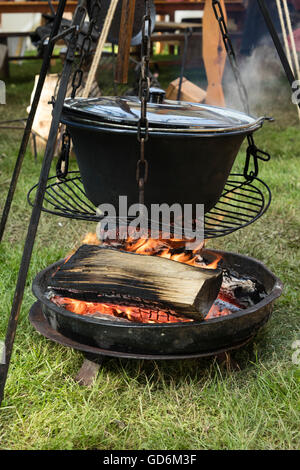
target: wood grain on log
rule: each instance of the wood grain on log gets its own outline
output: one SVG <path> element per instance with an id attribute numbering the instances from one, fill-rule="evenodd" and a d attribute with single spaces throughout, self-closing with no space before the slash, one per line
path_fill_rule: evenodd
<path id="1" fill-rule="evenodd" d="M 222 269 L 206 269 L 155 256 L 148 256 L 126 252 L 102 246 L 82 245 L 77 251 L 55 274 L 49 282 L 49 287 L 57 291 L 74 292 L 83 294 L 87 292 L 103 295 L 115 291 L 121 294 L 152 301 L 174 309 L 178 315 L 185 315 L 200 320 L 207 314 L 218 294 L 222 280 Z"/>

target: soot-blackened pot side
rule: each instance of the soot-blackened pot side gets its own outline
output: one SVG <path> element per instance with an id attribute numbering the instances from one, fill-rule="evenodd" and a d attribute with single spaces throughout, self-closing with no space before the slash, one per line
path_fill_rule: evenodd
<path id="1" fill-rule="evenodd" d="M 240 147 L 246 135 L 218 135 L 212 136 L 164 134 L 150 134 L 149 139 L 145 145 L 145 157 L 148 162 L 148 175 L 145 193 L 145 204 L 149 210 L 151 204 L 203 204 L 205 213 L 215 206 L 221 195 Z M 109 203 L 118 208 L 119 196 L 127 196 L 129 206 L 138 202 L 138 191 L 136 179 L 137 162 L 139 158 L 139 145 L 136 134 L 118 130 L 113 132 L 96 126 L 87 126 L 67 120 L 67 127 L 72 137 L 74 148 L 86 195 L 94 205 L 98 206 L 103 203 Z"/>

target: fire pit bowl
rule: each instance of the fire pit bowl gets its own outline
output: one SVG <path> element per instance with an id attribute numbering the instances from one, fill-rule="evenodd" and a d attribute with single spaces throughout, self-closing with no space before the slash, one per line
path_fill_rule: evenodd
<path id="1" fill-rule="evenodd" d="M 66 260 L 61 260 L 40 272 L 33 281 L 33 292 L 41 304 L 43 315 L 52 328 L 66 337 L 78 342 L 110 351 L 119 351 L 120 353 L 176 356 L 191 354 L 211 354 L 215 351 L 230 349 L 237 345 L 244 343 L 257 333 L 260 328 L 267 322 L 272 312 L 274 300 L 282 294 L 282 282 L 260 262 L 252 258 L 234 253 L 211 250 L 210 251 L 223 257 L 223 267 L 233 269 L 240 274 L 252 276 L 262 283 L 267 293 L 266 297 L 254 306 L 239 311 L 230 315 L 199 322 L 154 324 L 126 323 L 96 318 L 89 316 L 75 314 L 51 302 L 46 294 L 49 278 Z"/>
<path id="2" fill-rule="evenodd" d="M 148 102 L 149 139 L 145 147 L 146 156 L 149 166 L 147 185 L 145 193 L 145 204 L 149 208 L 151 204 L 203 204 L 206 213 L 218 202 L 237 154 L 246 135 L 251 134 L 262 126 L 264 118 L 256 119 L 238 111 L 200 104 L 165 100 L 162 104 Z M 140 103 L 137 97 L 102 97 L 94 99 L 66 99 L 62 119 L 71 135 L 83 183 L 87 197 L 97 206 L 102 203 L 111 203 L 118 209 L 119 195 L 127 196 L 129 205 L 139 202 L 136 179 L 137 163 L 139 156 L 139 145 L 137 139 L 137 126 L 140 114 Z"/>

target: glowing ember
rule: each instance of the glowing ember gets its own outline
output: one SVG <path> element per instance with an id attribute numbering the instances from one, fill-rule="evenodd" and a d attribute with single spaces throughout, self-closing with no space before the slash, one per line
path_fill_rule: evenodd
<path id="1" fill-rule="evenodd" d="M 155 310 L 130 306 L 92 302 L 88 302 L 65 297 L 53 296 L 50 300 L 58 306 L 61 306 L 67 310 L 80 315 L 92 315 L 97 313 L 99 314 L 110 315 L 114 317 L 123 318 L 138 323 L 163 323 L 186 322 L 191 322 L 194 320 L 184 317 L 176 316 L 169 311 L 159 310 Z"/>
<path id="2" fill-rule="evenodd" d="M 112 317 L 123 318 L 130 321 L 138 323 L 165 323 L 188 322 L 192 322 L 195 320 L 185 317 L 176 316 L 175 312 L 171 310 L 156 310 L 148 308 L 144 308 L 133 306 L 127 306 L 107 303 L 93 302 L 89 302 L 56 295 L 51 298 L 51 301 L 57 305 L 62 307 L 71 312 L 82 315 L 94 315 L 96 314 L 111 315 Z M 229 315 L 241 309 L 242 307 L 232 303 L 231 303 L 221 292 L 205 318 L 205 320 Z"/>

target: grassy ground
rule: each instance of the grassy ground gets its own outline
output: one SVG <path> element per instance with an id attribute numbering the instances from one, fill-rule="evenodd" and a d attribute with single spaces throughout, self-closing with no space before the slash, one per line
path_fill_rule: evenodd
<path id="1" fill-rule="evenodd" d="M 175 362 L 159 362 L 108 360 L 91 388 L 81 388 L 73 379 L 82 361 L 82 354 L 57 345 L 38 335 L 28 322 L 28 311 L 34 300 L 31 290 L 32 279 L 38 271 L 62 257 L 73 248 L 87 231 L 94 230 L 94 225 L 42 215 L 30 269 L 3 406 L 0 410 L 0 449 L 297 449 L 300 443 L 299 402 L 300 368 L 292 362 L 292 341 L 300 339 L 299 322 L 299 252 L 300 236 L 299 193 L 300 151 L 299 130 L 294 109 L 289 104 L 287 87 L 280 77 L 278 82 L 267 85 L 263 112 L 277 116 L 276 124 L 268 124 L 257 134 L 257 142 L 272 153 L 272 161 L 261 165 L 260 175 L 270 186 L 273 192 L 273 202 L 266 215 L 250 227 L 218 241 L 210 242 L 209 246 L 232 250 L 259 258 L 282 279 L 285 285 L 284 294 L 276 303 L 271 321 L 258 335 L 252 344 L 232 355 L 241 370 L 230 372 L 213 359 Z M 40 168 L 41 156 L 36 164 L 29 150 L 24 163 L 4 241 L 0 247 L 0 284 L 1 294 L 0 317 L 0 338 L 4 337 L 30 211 L 25 196 L 30 187 L 36 183 Z M 19 67 L 13 64 L 11 78 L 7 83 L 7 105 L 0 108 L 0 120 L 25 116 L 34 76 L 38 69 L 38 62 Z M 4 202 L 21 135 L 18 131 L 0 131 L 0 172 L 1 206 Z M 169 68 L 161 77 L 163 86 L 179 72 Z M 100 86 L 110 85 L 109 75 L 100 77 Z M 244 156 L 241 152 L 236 165 L 242 167 Z"/>

